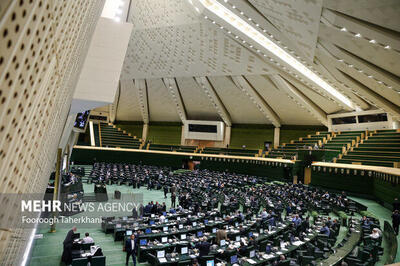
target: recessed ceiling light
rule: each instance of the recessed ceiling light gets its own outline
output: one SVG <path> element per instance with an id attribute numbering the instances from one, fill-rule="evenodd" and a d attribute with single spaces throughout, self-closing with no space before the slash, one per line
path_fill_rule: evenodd
<path id="1" fill-rule="evenodd" d="M 344 27 L 340 29 L 342 30 L 340 31 L 346 32 L 348 30 Z"/>
<path id="2" fill-rule="evenodd" d="M 388 49 L 392 48 L 388 45 L 387 45 L 383 48 Z"/>
<path id="3" fill-rule="evenodd" d="M 368 41 L 371 43 L 375 44 L 376 42 L 376 41 L 372 39 L 373 40 Z"/>

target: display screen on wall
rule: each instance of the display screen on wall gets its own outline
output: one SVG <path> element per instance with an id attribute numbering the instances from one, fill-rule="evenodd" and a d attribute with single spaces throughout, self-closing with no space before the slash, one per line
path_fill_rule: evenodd
<path id="1" fill-rule="evenodd" d="M 348 117 L 342 117 L 336 118 L 332 118 L 332 123 L 333 125 L 348 124 L 356 123 L 356 116 L 350 116 Z"/>
<path id="2" fill-rule="evenodd" d="M 192 132 L 196 132 L 213 133 L 217 133 L 217 125 L 211 125 L 193 124 L 189 124 L 189 131 Z"/>
<path id="3" fill-rule="evenodd" d="M 89 116 L 90 110 L 80 113 L 77 114 L 74 124 L 74 128 L 79 130 L 83 130 L 87 127 L 86 126 Z"/>
<path id="4" fill-rule="evenodd" d="M 388 120 L 386 112 L 381 114 L 376 114 L 366 115 L 362 115 L 358 116 L 359 123 L 364 123 L 379 122 L 383 122 Z"/>

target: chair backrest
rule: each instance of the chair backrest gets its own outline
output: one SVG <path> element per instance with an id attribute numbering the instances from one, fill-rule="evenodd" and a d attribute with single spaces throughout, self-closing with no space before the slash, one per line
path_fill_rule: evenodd
<path id="1" fill-rule="evenodd" d="M 106 257 L 104 256 L 94 256 L 93 258 L 92 256 L 91 262 L 91 266 L 106 266 Z"/>
<path id="2" fill-rule="evenodd" d="M 183 261 L 179 261 L 177 265 L 183 265 L 181 266 L 185 265 L 189 265 L 187 266 L 192 265 L 192 261 L 190 260 L 181 260 Z"/>
<path id="3" fill-rule="evenodd" d="M 72 260 L 72 266 L 87 266 L 88 264 L 88 259 L 86 258 L 76 258 Z"/>
<path id="4" fill-rule="evenodd" d="M 96 244 L 94 243 L 83 243 L 85 244 L 81 244 L 81 250 L 90 250 L 90 247 Z"/>

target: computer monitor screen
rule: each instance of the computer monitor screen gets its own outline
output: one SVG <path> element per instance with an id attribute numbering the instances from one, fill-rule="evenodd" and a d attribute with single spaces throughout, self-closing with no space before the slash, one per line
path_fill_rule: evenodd
<path id="1" fill-rule="evenodd" d="M 220 242 L 220 246 L 225 246 L 226 245 L 226 241 L 225 240 L 221 240 Z"/>
<path id="2" fill-rule="evenodd" d="M 260 229 L 260 234 L 263 234 L 264 233 L 264 229 Z"/>
<path id="3" fill-rule="evenodd" d="M 157 258 L 161 258 L 165 257 L 165 250 L 160 250 L 162 251 L 157 251 Z"/>
<path id="4" fill-rule="evenodd" d="M 237 263 L 238 259 L 237 261 L 237 255 L 233 255 L 232 257 L 231 255 L 230 261 L 231 259 L 231 264 L 233 264 Z"/>
<path id="5" fill-rule="evenodd" d="M 212 230 L 212 233 L 216 233 L 217 231 L 216 227 L 215 229 L 214 227 Z"/>
<path id="6" fill-rule="evenodd" d="M 249 254 L 249 257 L 252 258 L 255 256 L 255 250 L 251 250 Z"/>
<path id="7" fill-rule="evenodd" d="M 151 217 L 154 218 L 155 216 L 155 214 L 151 214 Z"/>
<path id="8" fill-rule="evenodd" d="M 177 217 L 177 221 L 180 221 L 181 219 L 181 217 Z"/>
<path id="9" fill-rule="evenodd" d="M 89 116 L 90 111 L 89 110 L 84 112 L 76 114 L 76 118 L 74 122 L 74 127 L 77 132 L 84 132 L 87 125 L 87 123 Z"/>
<path id="10" fill-rule="evenodd" d="M 132 234 L 132 230 L 127 230 L 126 232 L 126 236 L 131 236 Z"/>
<path id="11" fill-rule="evenodd" d="M 203 232 L 202 231 L 198 231 L 197 233 L 197 237 L 202 237 L 203 236 Z"/>
<path id="12" fill-rule="evenodd" d="M 181 229 L 183 229 L 183 224 L 179 224 L 178 228 Z"/>
<path id="13" fill-rule="evenodd" d="M 162 237 L 161 242 L 163 243 L 167 243 L 168 239 L 167 237 Z"/>
<path id="14" fill-rule="evenodd" d="M 181 240 L 186 240 L 186 234 L 182 234 L 181 236 Z"/>
<path id="15" fill-rule="evenodd" d="M 272 246 L 268 245 L 266 247 L 266 253 L 269 254 L 271 253 L 271 247 Z"/>
<path id="16" fill-rule="evenodd" d="M 192 224 L 194 227 L 197 226 L 197 222 L 193 222 Z"/>
<path id="17" fill-rule="evenodd" d="M 120 224 L 116 224 L 116 228 L 121 228 L 123 226 Z"/>
<path id="18" fill-rule="evenodd" d="M 165 219 L 165 223 L 168 223 L 169 220 L 167 219 Z"/>
<path id="19" fill-rule="evenodd" d="M 208 224 L 208 220 L 206 220 L 208 219 L 204 220 L 204 224 Z"/>
<path id="20" fill-rule="evenodd" d="M 249 232 L 249 237 L 252 237 L 253 236 L 253 232 Z"/>
<path id="21" fill-rule="evenodd" d="M 150 220 L 149 225 L 154 225 L 155 223 L 155 221 L 154 220 Z"/>
<path id="22" fill-rule="evenodd" d="M 214 266 L 214 260 L 207 260 L 206 262 L 206 266 Z"/>
<path id="23" fill-rule="evenodd" d="M 123 219 L 125 222 L 128 218 L 129 217 L 123 217 Z"/>
<path id="24" fill-rule="evenodd" d="M 188 253 L 188 248 L 186 247 L 182 247 L 181 250 L 181 254 L 183 255 Z"/>
<path id="25" fill-rule="evenodd" d="M 235 222 L 235 227 L 238 227 L 239 223 L 237 222 Z"/>
<path id="26" fill-rule="evenodd" d="M 163 215 L 166 216 L 168 214 L 165 212 L 163 212 Z"/>
<path id="27" fill-rule="evenodd" d="M 168 227 L 163 227 L 163 231 L 165 232 L 168 231 Z"/>
<path id="28" fill-rule="evenodd" d="M 145 232 L 146 234 L 150 234 L 152 232 L 151 229 L 152 228 L 146 228 Z"/>
<path id="29" fill-rule="evenodd" d="M 240 236 L 236 236 L 236 242 L 239 242 L 241 240 Z"/>
<path id="30" fill-rule="evenodd" d="M 141 239 L 140 241 L 140 245 L 143 246 L 147 245 L 147 239 Z"/>

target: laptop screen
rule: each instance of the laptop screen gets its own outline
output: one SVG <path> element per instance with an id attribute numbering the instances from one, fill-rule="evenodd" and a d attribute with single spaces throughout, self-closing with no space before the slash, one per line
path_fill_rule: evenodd
<path id="1" fill-rule="evenodd" d="M 214 260 L 207 260 L 206 262 L 206 266 L 214 266 Z"/>
<path id="2" fill-rule="evenodd" d="M 145 232 L 146 234 L 150 234 L 152 232 L 151 228 L 146 228 Z"/>
<path id="3" fill-rule="evenodd" d="M 165 257 L 165 250 L 160 250 L 162 251 L 157 251 L 157 258 L 161 258 Z"/>
<path id="4" fill-rule="evenodd" d="M 132 230 L 127 230 L 126 232 L 126 236 L 128 236 L 132 235 Z"/>
<path id="5" fill-rule="evenodd" d="M 197 233 L 197 237 L 202 237 L 203 236 L 203 232 L 202 231 L 198 231 Z"/>
<path id="6" fill-rule="evenodd" d="M 182 234 L 181 236 L 181 240 L 186 240 L 186 234 Z"/>
<path id="7" fill-rule="evenodd" d="M 251 250 L 249 254 L 249 257 L 252 258 L 255 256 L 255 250 Z"/>
<path id="8" fill-rule="evenodd" d="M 231 264 L 233 264 L 237 263 L 238 259 L 237 261 L 237 255 L 233 255 L 232 257 L 231 255 L 230 261 L 231 259 Z"/>
<path id="9" fill-rule="evenodd" d="M 140 245 L 143 246 L 147 245 L 147 239 L 141 239 L 140 241 Z"/>
<path id="10" fill-rule="evenodd" d="M 162 237 L 161 242 L 163 243 L 167 243 L 168 239 L 167 237 Z"/>
<path id="11" fill-rule="evenodd" d="M 183 255 L 188 253 L 188 248 L 186 247 L 182 247 L 181 250 L 181 254 Z"/>
<path id="12" fill-rule="evenodd" d="M 220 246 L 225 246 L 226 242 L 225 240 L 221 240 L 220 242 Z"/>

